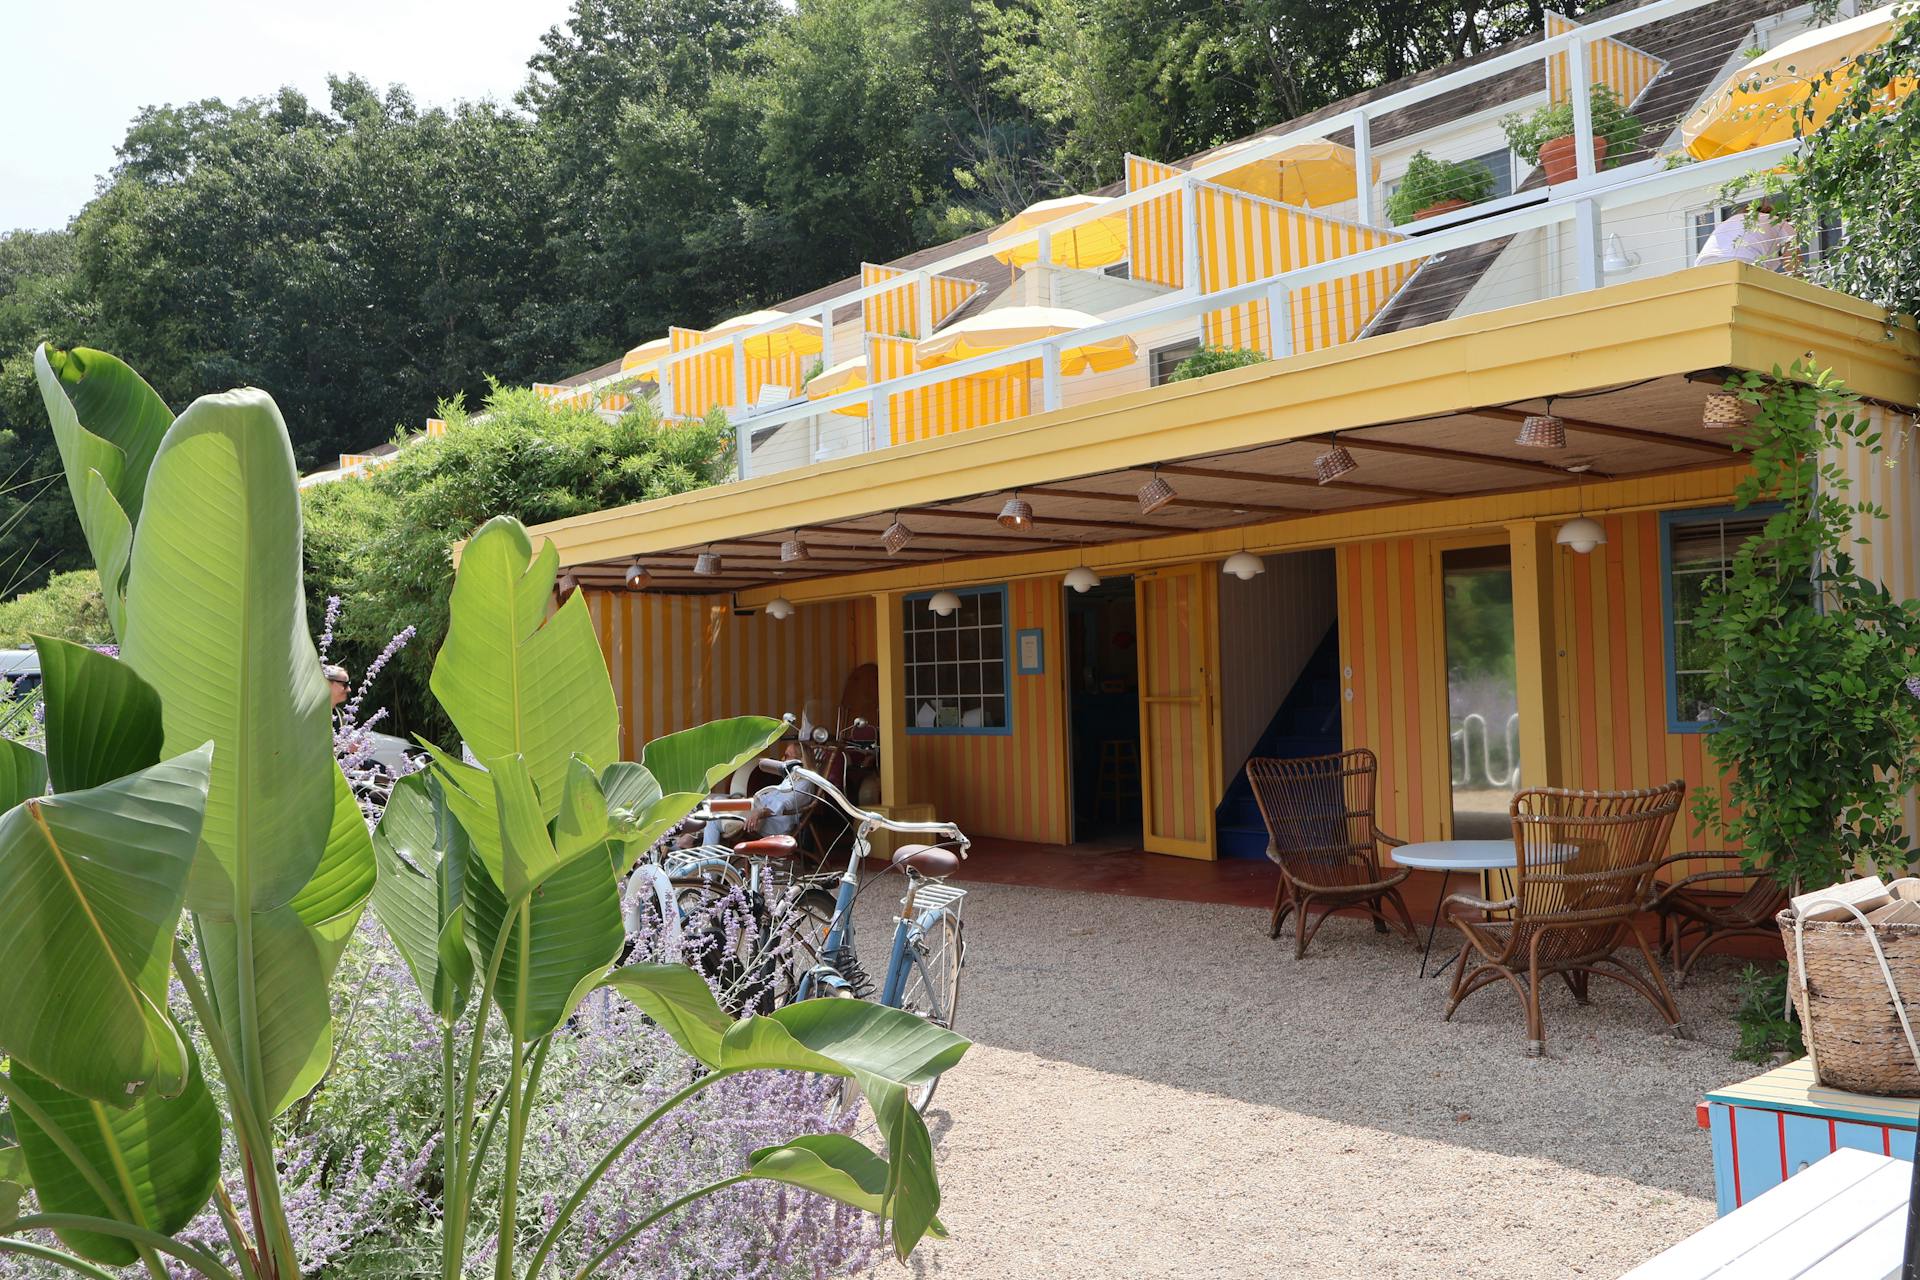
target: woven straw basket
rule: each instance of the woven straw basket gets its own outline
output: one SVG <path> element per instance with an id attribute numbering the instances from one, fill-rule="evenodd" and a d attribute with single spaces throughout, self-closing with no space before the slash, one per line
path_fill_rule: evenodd
<path id="1" fill-rule="evenodd" d="M 1914 1034 L 1920 1036 L 1920 924 L 1888 924 L 1868 927 L 1857 920 L 1804 922 L 1798 926 L 1799 941 L 1791 908 L 1777 915 L 1789 962 L 1789 988 L 1820 1084 L 1863 1094 L 1920 1097 L 1920 1065 L 1889 988 L 1889 976 Z"/>

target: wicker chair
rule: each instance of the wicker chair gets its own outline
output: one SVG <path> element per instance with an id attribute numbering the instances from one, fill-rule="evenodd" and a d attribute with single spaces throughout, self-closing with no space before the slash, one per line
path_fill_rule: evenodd
<path id="1" fill-rule="evenodd" d="M 1535 789 L 1518 792 L 1509 806 L 1517 853 L 1513 897 L 1494 902 L 1465 894 L 1451 895 L 1443 909 L 1465 936 L 1446 1014 L 1448 1019 L 1467 996 L 1503 978 L 1519 993 L 1526 1011 L 1529 1057 L 1545 1051 L 1539 987 L 1548 975 L 1560 974 L 1579 1003 L 1586 1005 L 1590 975 L 1608 976 L 1632 988 L 1654 1005 L 1676 1035 L 1685 1036 L 1680 1015 L 1654 955 L 1636 925 L 1686 787 L 1677 780 L 1656 789 L 1610 792 Z M 1615 953 L 1638 949 L 1649 970 L 1644 976 Z"/>
<path id="2" fill-rule="evenodd" d="M 1788 890 L 1770 875 L 1734 867 L 1695 872 L 1667 882 L 1656 881 L 1652 887 L 1653 898 L 1648 907 L 1658 915 L 1661 947 L 1669 952 L 1677 986 L 1683 984 L 1694 965 L 1712 946 L 1741 936 L 1779 937 L 1775 916 L 1788 905 Z M 1717 901 L 1700 893 L 1701 886 L 1751 879 L 1745 891 L 1731 901 Z M 1739 859 L 1737 852 L 1691 851 L 1665 858 L 1656 870 L 1663 871 L 1685 862 L 1708 858 Z M 1698 936 L 1689 947 L 1688 935 L 1697 932 Z"/>
<path id="3" fill-rule="evenodd" d="M 1378 932 L 1386 933 L 1388 922 L 1382 908 L 1390 903 L 1399 917 L 1396 925 L 1417 947 L 1418 937 L 1398 887 L 1410 874 L 1405 868 L 1383 875 L 1376 848 L 1405 843 L 1379 831 L 1375 824 L 1376 757 L 1369 749 L 1357 749 L 1332 755 L 1291 759 L 1250 759 L 1245 770 L 1270 837 L 1266 852 L 1281 870 L 1270 925 L 1270 937 L 1277 938 L 1288 912 L 1296 913 L 1296 958 L 1301 957 L 1326 916 L 1343 906 L 1365 905 Z M 1309 919 L 1315 905 L 1322 908 L 1317 918 Z"/>

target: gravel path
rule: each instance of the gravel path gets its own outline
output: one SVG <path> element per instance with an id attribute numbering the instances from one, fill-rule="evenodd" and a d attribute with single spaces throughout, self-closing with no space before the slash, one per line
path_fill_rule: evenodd
<path id="1" fill-rule="evenodd" d="M 1650 1007 L 1621 985 L 1594 982 L 1594 1005 L 1581 1010 L 1558 983 L 1546 999 L 1547 1058 L 1526 1059 L 1519 1001 L 1505 985 L 1476 995 L 1444 1024 L 1446 979 L 1416 980 L 1417 958 L 1402 939 L 1378 937 L 1365 922 L 1330 921 L 1301 963 L 1286 942 L 1269 942 L 1258 910 L 976 885 L 965 907 L 970 948 L 959 1021 L 978 1046 L 944 1082 L 932 1113 L 951 1239 L 924 1245 L 912 1264 L 917 1275 L 965 1280 L 1183 1280 L 1201 1277 L 1613 1277 L 1712 1220 L 1711 1153 L 1692 1111 L 1703 1091 L 1755 1072 L 1732 1059 L 1733 962 L 1710 962 L 1679 995 L 1695 1042 L 1667 1038 Z"/>

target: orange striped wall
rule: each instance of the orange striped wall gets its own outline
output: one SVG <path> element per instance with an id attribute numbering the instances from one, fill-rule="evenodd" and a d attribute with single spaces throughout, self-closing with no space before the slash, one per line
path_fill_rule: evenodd
<path id="1" fill-rule="evenodd" d="M 903 278 L 906 282 L 899 287 L 861 300 L 864 330 L 873 335 L 919 337 L 929 336 L 919 332 L 918 285 L 912 278 L 913 273 L 896 268 L 862 263 L 861 280 L 863 286 L 878 284 L 890 279 Z M 935 329 L 984 287 L 981 282 L 947 275 L 930 276 L 932 325 Z"/>
<path id="2" fill-rule="evenodd" d="M 731 405 L 734 395 L 732 350 L 723 348 L 675 361 L 670 367 L 675 415 L 699 418 L 717 406 Z M 748 404 L 755 402 L 764 386 L 775 383 L 798 395 L 808 366 L 817 358 L 795 352 L 775 357 L 746 357 Z M 669 331 L 672 352 L 686 351 L 708 340 L 703 331 L 672 327 Z"/>
<path id="3" fill-rule="evenodd" d="M 891 443 L 896 444 L 939 436 L 1024 416 L 1030 411 L 1030 378 L 1024 367 L 1007 375 L 981 375 L 956 378 L 888 397 L 888 421 Z M 869 374 L 876 382 L 920 371 L 913 340 L 870 333 L 866 341 Z"/>
<path id="4" fill-rule="evenodd" d="M 1010 659 L 1018 629 L 1039 628 L 1044 634 L 1046 672 L 1022 676 L 1010 665 L 1012 733 L 1004 735 L 906 734 L 911 799 L 931 804 L 939 817 L 957 822 L 968 834 L 1047 843 L 1064 843 L 1069 839 L 1070 814 L 1064 686 L 1059 665 L 1067 657 L 1060 579 L 1050 577 L 1008 583 Z"/>
<path id="5" fill-rule="evenodd" d="M 1437 630 L 1438 584 L 1433 580 L 1430 538 L 1402 538 L 1337 547 L 1337 588 L 1342 679 L 1342 727 L 1346 748 L 1370 747 L 1380 760 L 1376 816 L 1383 831 L 1406 841 L 1441 839 L 1447 834 L 1446 695 L 1443 658 L 1434 650 L 1441 638 Z"/>
<path id="6" fill-rule="evenodd" d="M 612 677 L 621 714 L 623 754 L 634 759 L 646 742 L 663 734 L 718 718 L 750 714 L 801 714 L 810 702 L 830 711 L 838 705 L 844 681 L 857 664 L 873 660 L 873 607 L 871 599 L 802 605 L 784 622 L 759 613 L 735 617 L 725 596 L 688 596 L 591 590 L 585 594 Z"/>
<path id="7" fill-rule="evenodd" d="M 1664 61 L 1615 39 L 1607 38 L 1589 44 L 1589 73 L 1592 84 L 1605 84 L 1616 90 L 1623 104 L 1631 105 L 1666 65 Z M 1566 101 L 1570 96 L 1568 55 L 1559 54 L 1548 60 L 1548 79 L 1550 99 L 1555 102 Z M 1563 34 L 1576 29 L 1577 24 L 1560 14 L 1550 11 L 1546 14 L 1545 33 L 1550 36 Z"/>

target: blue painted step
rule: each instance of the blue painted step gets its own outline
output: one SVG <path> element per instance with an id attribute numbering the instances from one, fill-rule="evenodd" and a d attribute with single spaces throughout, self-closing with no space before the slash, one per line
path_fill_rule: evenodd
<path id="1" fill-rule="evenodd" d="M 1341 736 L 1337 630 L 1332 627 L 1307 663 L 1250 754 L 1257 757 L 1288 758 L 1328 754 L 1341 750 Z M 1264 858 L 1268 835 L 1240 761 L 1234 761 L 1234 775 L 1216 810 L 1216 830 L 1220 857 Z"/>

